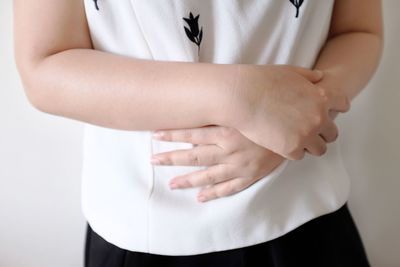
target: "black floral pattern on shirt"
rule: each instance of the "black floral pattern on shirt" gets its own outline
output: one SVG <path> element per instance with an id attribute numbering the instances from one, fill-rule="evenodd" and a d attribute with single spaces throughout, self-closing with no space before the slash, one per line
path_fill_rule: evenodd
<path id="1" fill-rule="evenodd" d="M 95 5 L 95 7 L 98 11 L 99 9 L 98 4 L 98 0 L 93 0 Z"/>
<path id="2" fill-rule="evenodd" d="M 184 17 L 183 16 L 183 20 L 185 20 L 189 26 L 189 28 L 188 29 L 185 25 L 184 28 L 186 35 L 189 39 L 191 41 L 197 45 L 198 47 L 198 53 L 199 55 L 201 40 L 202 42 L 203 32 L 203 28 L 202 26 L 200 31 L 199 28 L 198 21 L 200 14 L 198 14 L 195 18 L 192 13 L 191 11 L 188 18 Z"/>
<path id="3" fill-rule="evenodd" d="M 290 1 L 296 8 L 296 17 L 295 15 L 296 19 L 298 17 L 300 8 L 304 1 L 305 0 L 290 0 Z"/>

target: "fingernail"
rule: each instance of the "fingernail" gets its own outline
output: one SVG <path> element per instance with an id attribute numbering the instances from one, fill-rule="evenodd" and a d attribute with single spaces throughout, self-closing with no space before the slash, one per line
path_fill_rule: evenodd
<path id="1" fill-rule="evenodd" d="M 151 163 L 154 164 L 161 164 L 161 160 L 158 158 L 152 157 L 150 160 Z"/>
<path id="2" fill-rule="evenodd" d="M 198 198 L 199 201 L 202 202 L 206 201 L 206 197 L 203 195 L 199 195 Z"/>
<path id="3" fill-rule="evenodd" d="M 164 136 L 164 132 L 162 131 L 157 131 L 152 134 L 153 138 L 160 138 Z"/>

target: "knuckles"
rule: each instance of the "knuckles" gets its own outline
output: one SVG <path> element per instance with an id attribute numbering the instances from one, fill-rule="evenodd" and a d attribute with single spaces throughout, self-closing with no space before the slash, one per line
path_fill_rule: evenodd
<path id="1" fill-rule="evenodd" d="M 324 122 L 324 118 L 322 114 L 318 113 L 320 114 L 315 114 L 312 119 L 311 121 L 312 125 L 313 128 L 317 128 L 321 127 Z"/>
<path id="2" fill-rule="evenodd" d="M 242 187 L 241 189 L 241 184 L 239 183 L 233 182 L 229 182 L 225 185 L 227 186 L 226 191 L 227 195 L 230 195 L 238 192 L 241 191 Z"/>
<path id="3" fill-rule="evenodd" d="M 191 130 L 183 130 L 183 133 L 182 133 L 184 140 L 191 141 L 189 140 L 193 140 L 192 139 L 193 134 Z"/>
<path id="4" fill-rule="evenodd" d="M 201 164 L 199 155 L 195 152 L 189 152 L 188 154 L 188 158 L 191 164 L 193 164 L 195 166 L 200 166 L 200 164 Z"/>
<path id="5" fill-rule="evenodd" d="M 328 102 L 328 96 L 327 92 L 324 88 L 318 87 L 318 92 L 320 97 L 320 101 L 325 104 Z"/>
<path id="6" fill-rule="evenodd" d="M 214 176 L 209 174 L 207 171 L 204 175 L 204 177 L 205 181 L 209 184 L 213 184 L 216 183 L 216 180 Z"/>

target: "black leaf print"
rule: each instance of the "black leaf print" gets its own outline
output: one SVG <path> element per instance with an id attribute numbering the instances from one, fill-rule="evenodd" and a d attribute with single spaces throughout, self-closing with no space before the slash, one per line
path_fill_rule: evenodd
<path id="1" fill-rule="evenodd" d="M 99 9 L 98 4 L 98 0 L 93 0 L 95 5 L 95 7 L 98 11 Z"/>
<path id="2" fill-rule="evenodd" d="M 199 29 L 198 21 L 200 14 L 198 14 L 195 18 L 192 13 L 191 11 L 188 18 L 183 17 L 183 20 L 185 20 L 189 26 L 191 28 L 189 29 L 184 26 L 185 32 L 190 41 L 191 41 L 197 45 L 198 47 L 198 53 L 199 55 L 200 45 L 202 40 L 203 32 L 203 28 L 202 26 L 200 32 Z"/>
<path id="3" fill-rule="evenodd" d="M 299 14 L 299 10 L 304 1 L 305 0 L 290 0 L 290 1 L 296 8 L 296 15 L 295 17 L 297 18 Z"/>

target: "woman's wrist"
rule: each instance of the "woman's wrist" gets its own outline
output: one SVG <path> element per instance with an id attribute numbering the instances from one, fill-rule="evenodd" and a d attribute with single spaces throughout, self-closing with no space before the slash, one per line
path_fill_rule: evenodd
<path id="1" fill-rule="evenodd" d="M 223 126 L 232 127 L 238 129 L 247 121 L 249 121 L 249 112 L 250 114 L 249 105 L 249 93 L 251 89 L 244 86 L 244 80 L 248 79 L 250 68 L 254 65 L 248 64 L 233 64 L 230 70 L 231 82 L 226 84 L 229 86 L 225 86 L 223 92 L 224 98 L 221 105 L 219 109 L 220 111 L 217 117 L 218 124 Z"/>
<path id="2" fill-rule="evenodd" d="M 232 127 L 237 126 L 238 115 L 240 114 L 240 106 L 241 98 L 243 97 L 239 91 L 239 85 L 241 77 L 241 70 L 244 66 L 241 64 L 230 64 L 232 65 L 227 65 L 216 75 L 219 75 L 218 79 L 223 79 L 224 85 L 221 89 L 219 95 L 220 99 L 219 103 L 215 108 L 212 115 L 216 122 L 215 124 L 228 127 Z"/>

